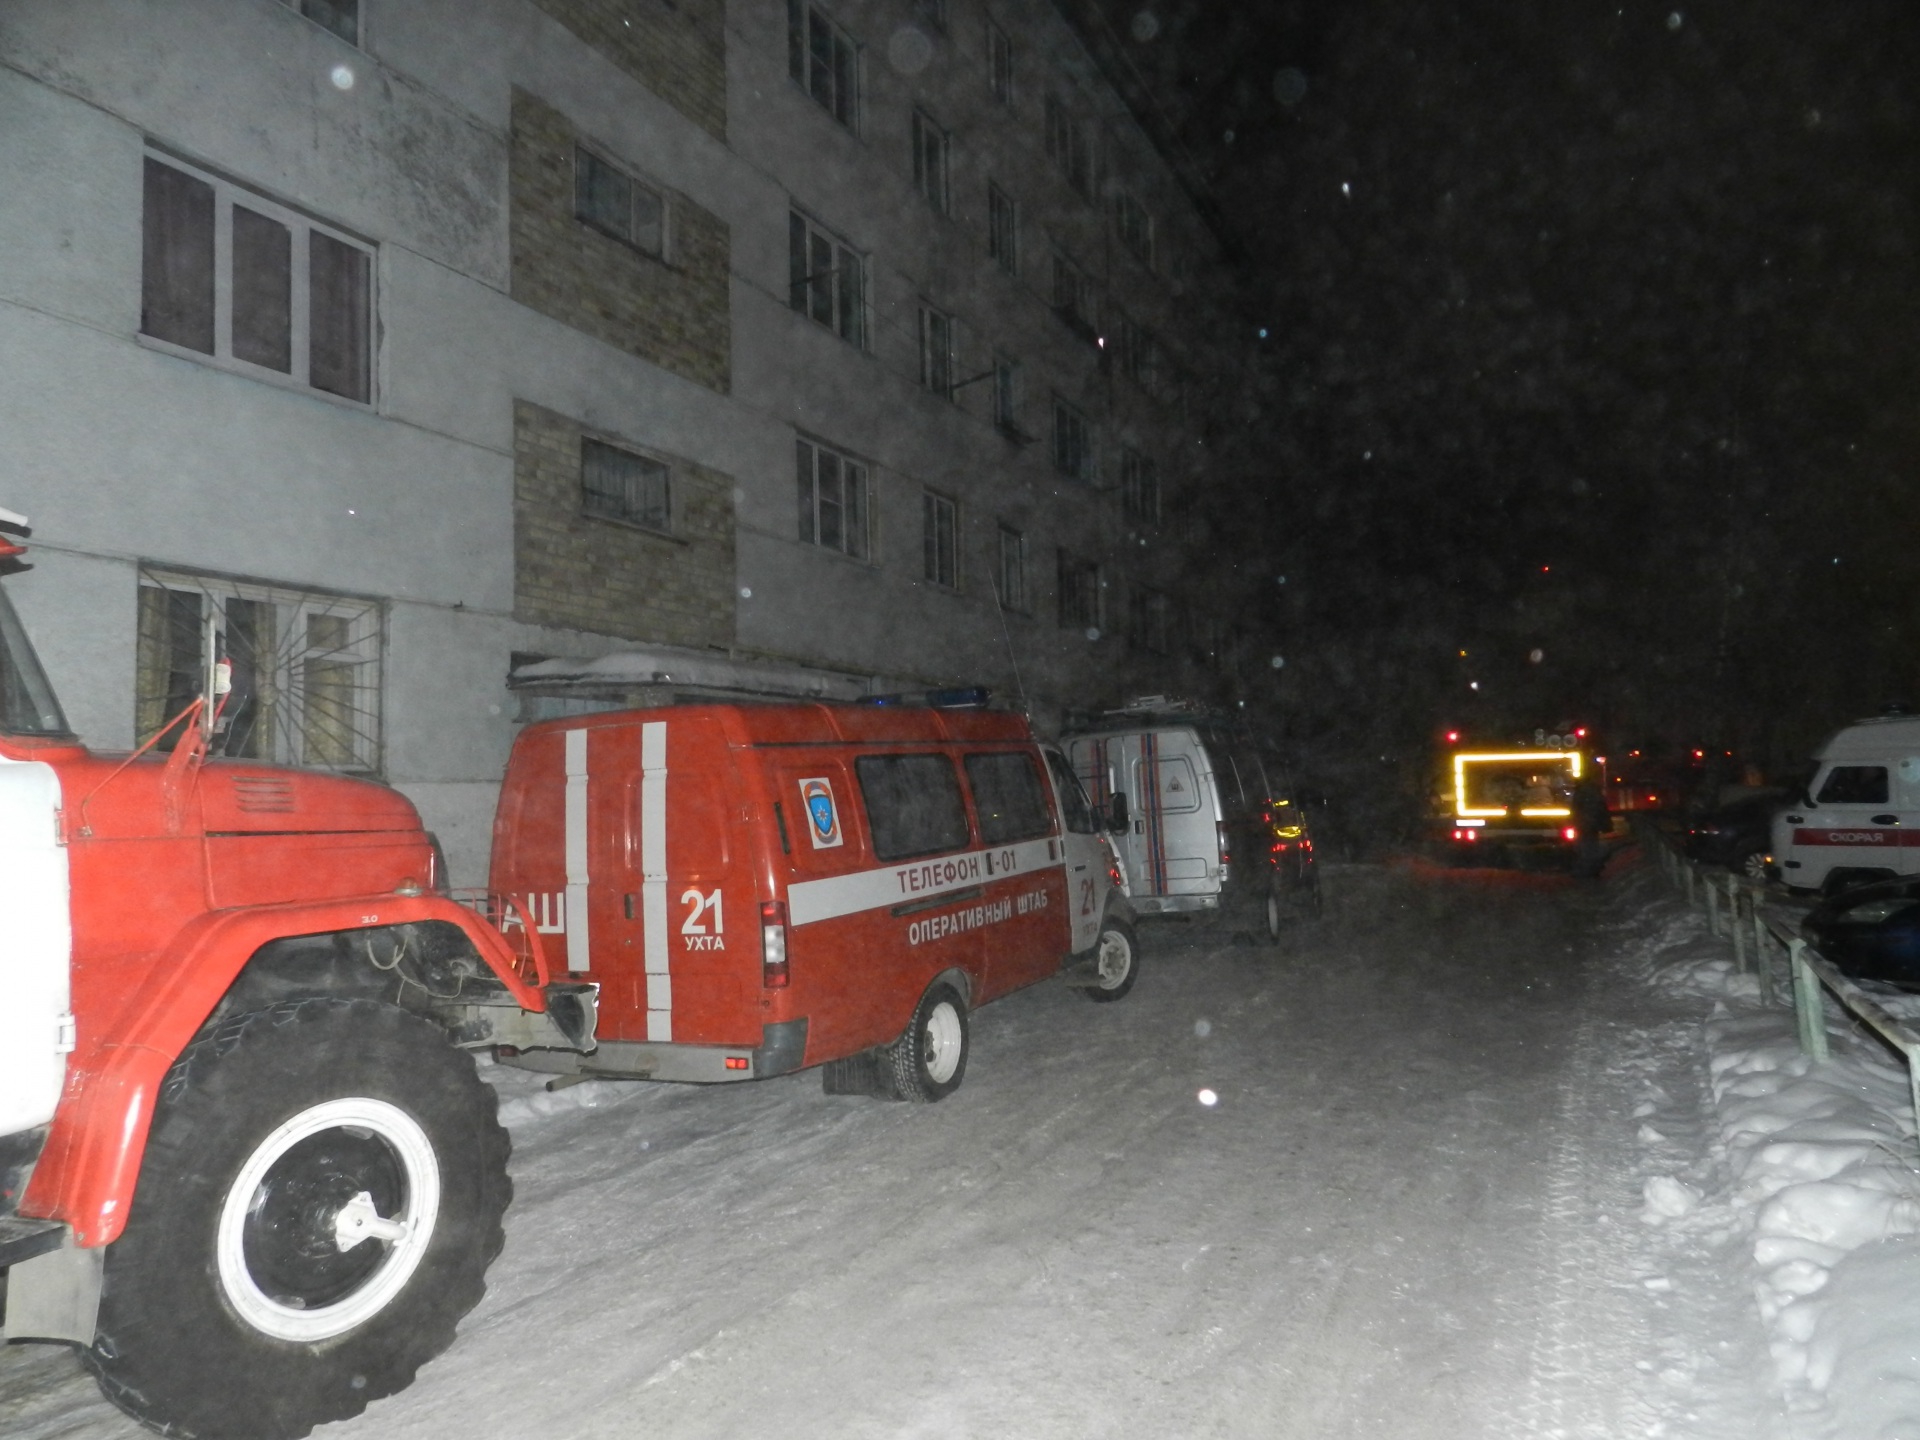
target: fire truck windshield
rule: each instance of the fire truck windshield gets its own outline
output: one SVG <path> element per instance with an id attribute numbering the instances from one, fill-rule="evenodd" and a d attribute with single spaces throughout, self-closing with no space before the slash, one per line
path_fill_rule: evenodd
<path id="1" fill-rule="evenodd" d="M 71 734 L 62 711 L 29 640 L 4 592 L 0 592 L 0 733 L 30 736 L 63 737 Z"/>

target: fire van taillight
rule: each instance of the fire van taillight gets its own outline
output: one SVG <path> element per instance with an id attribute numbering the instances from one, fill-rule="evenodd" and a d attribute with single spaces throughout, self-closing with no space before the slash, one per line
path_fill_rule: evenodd
<path id="1" fill-rule="evenodd" d="M 1562 835 L 1563 839 L 1570 842 L 1577 840 L 1578 836 L 1578 830 L 1574 827 L 1567 827 L 1562 830 Z"/>
<path id="2" fill-rule="evenodd" d="M 763 958 L 763 989 L 788 988 L 790 981 L 790 974 L 787 951 L 787 908 L 784 902 L 770 901 L 761 903 Z"/>

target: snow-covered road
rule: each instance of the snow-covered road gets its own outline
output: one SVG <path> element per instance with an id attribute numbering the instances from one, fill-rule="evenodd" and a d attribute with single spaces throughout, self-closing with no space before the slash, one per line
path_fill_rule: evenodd
<path id="1" fill-rule="evenodd" d="M 592 1083 L 547 1096 L 529 1076 L 497 1072 L 514 1136 L 517 1194 L 487 1300 L 414 1387 L 326 1435 L 396 1437 L 740 1437 L 773 1433 L 792 1440 L 1239 1436 L 1387 1440 L 1759 1433 L 1767 1380 L 1751 1292 L 1706 1275 L 1680 1285 L 1652 1272 L 1658 1236 L 1639 1220 L 1649 1143 L 1704 1146 L 1703 1000 L 1649 988 L 1624 960 L 1637 912 L 1615 878 L 1596 888 L 1549 876 L 1350 867 L 1330 875 L 1328 919 L 1273 950 L 1218 924 L 1145 926 L 1143 976 L 1128 1000 L 1104 1007 L 1049 983 L 977 1013 L 966 1084 L 932 1108 L 823 1095 L 815 1072 L 725 1089 Z M 103 1402 L 64 1349 L 18 1345 L 0 1353 L 0 1433 L 71 1440 L 142 1433 Z M 1688 1418 L 1687 1403 L 1713 1395 L 1712 1416 Z"/>

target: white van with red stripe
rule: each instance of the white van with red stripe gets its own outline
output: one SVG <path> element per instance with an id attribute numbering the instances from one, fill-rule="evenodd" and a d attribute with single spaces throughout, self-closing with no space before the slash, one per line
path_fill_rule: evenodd
<path id="1" fill-rule="evenodd" d="M 1827 890 L 1920 871 L 1920 720 L 1906 716 L 1864 720 L 1839 730 L 1815 752 L 1816 769 L 1802 793 L 1775 816 L 1772 835 L 1773 861 L 1782 879 L 1793 888 Z"/>
<path id="2" fill-rule="evenodd" d="M 1139 710 L 1115 712 L 1116 724 L 1067 737 L 1065 743 L 1075 771 L 1099 812 L 1113 817 L 1133 908 L 1142 916 L 1219 910 L 1237 895 L 1262 908 L 1269 938 L 1278 939 L 1287 922 L 1319 913 L 1319 885 L 1312 840 L 1299 802 L 1287 792 L 1277 765 L 1246 737 L 1200 713 L 1182 719 L 1178 705 L 1160 711 L 1143 701 Z"/>
<path id="3" fill-rule="evenodd" d="M 500 1046 L 502 1061 L 560 1074 L 709 1082 L 751 1079 L 824 1064 L 827 1090 L 936 1101 L 959 1085 L 966 1062 L 968 1013 L 988 1000 L 1062 971 L 1095 1000 L 1117 1000 L 1132 987 L 1139 959 L 1117 865 L 1064 756 L 1036 744 L 1024 719 L 1001 712 L 807 704 L 690 706 L 597 714 L 533 725 L 516 740 L 497 813 L 490 890 L 509 898 L 566 977 L 598 987 L 597 1046 L 589 1052 Z"/>

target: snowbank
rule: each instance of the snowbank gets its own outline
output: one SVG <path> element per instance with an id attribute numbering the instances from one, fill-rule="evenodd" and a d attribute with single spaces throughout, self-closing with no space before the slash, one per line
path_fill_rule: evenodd
<path id="1" fill-rule="evenodd" d="M 1904 1064 L 1870 1033 L 1839 1023 L 1837 1007 L 1829 1010 L 1830 1062 L 1816 1065 L 1799 1052 L 1790 1008 L 1761 1006 L 1755 977 L 1735 973 L 1724 941 L 1709 938 L 1704 917 L 1653 886 L 1648 875 L 1648 903 L 1667 913 L 1645 956 L 1655 984 L 1716 997 L 1705 1035 L 1718 1144 L 1715 1155 L 1685 1178 L 1661 1175 L 1646 1179 L 1641 1221 L 1670 1231 L 1673 1245 L 1705 1252 L 1732 1234 L 1743 1238 L 1759 1308 L 1795 1434 L 1845 1440 L 1885 1440 L 1920 1435 L 1920 1237 L 1920 1177 Z"/>

